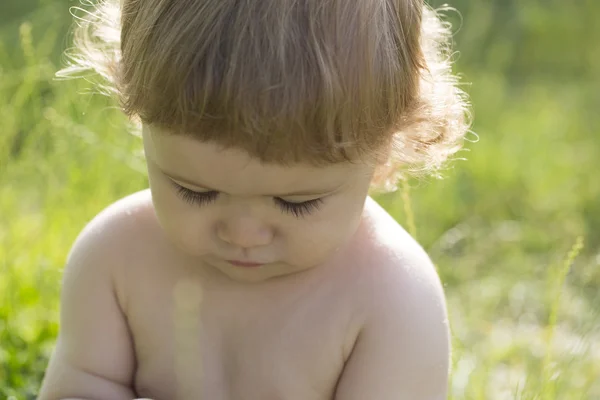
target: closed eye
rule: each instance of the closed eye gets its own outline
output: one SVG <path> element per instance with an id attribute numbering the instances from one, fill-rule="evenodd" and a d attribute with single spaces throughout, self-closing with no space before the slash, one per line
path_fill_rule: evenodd
<path id="1" fill-rule="evenodd" d="M 218 197 L 219 193 L 215 191 L 199 192 L 193 191 L 177 184 L 173 183 L 178 195 L 183 201 L 189 204 L 201 206 L 207 205 L 215 201 Z"/>
<path id="2" fill-rule="evenodd" d="M 293 215 L 298 218 L 305 217 L 313 213 L 319 209 L 323 202 L 323 199 L 320 198 L 298 203 L 286 201 L 280 198 L 275 197 L 274 200 L 281 210 L 285 212 Z"/>
<path id="3" fill-rule="evenodd" d="M 317 211 L 323 203 L 323 199 L 319 198 L 302 202 L 291 202 L 275 196 L 273 199 L 276 205 L 284 212 L 292 215 L 298 218 L 303 218 Z M 202 206 L 210 204 L 217 200 L 219 192 L 215 191 L 197 192 L 184 187 L 172 181 L 178 196 L 185 202 L 192 205 Z"/>

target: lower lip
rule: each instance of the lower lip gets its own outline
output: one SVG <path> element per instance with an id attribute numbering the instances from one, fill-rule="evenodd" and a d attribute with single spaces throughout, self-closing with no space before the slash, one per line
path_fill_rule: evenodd
<path id="1" fill-rule="evenodd" d="M 238 267 L 249 268 L 255 268 L 263 266 L 265 264 L 253 263 L 243 262 L 239 261 L 235 261 L 229 260 L 228 262 L 233 265 Z"/>

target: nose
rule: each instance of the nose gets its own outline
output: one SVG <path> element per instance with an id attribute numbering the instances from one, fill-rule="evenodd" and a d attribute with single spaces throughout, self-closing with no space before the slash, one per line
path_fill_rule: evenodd
<path id="1" fill-rule="evenodd" d="M 217 235 L 220 240 L 235 246 L 247 249 L 255 247 L 264 246 L 270 243 L 273 238 L 272 230 L 262 222 L 249 216 L 240 216 L 221 221 L 217 226 Z"/>

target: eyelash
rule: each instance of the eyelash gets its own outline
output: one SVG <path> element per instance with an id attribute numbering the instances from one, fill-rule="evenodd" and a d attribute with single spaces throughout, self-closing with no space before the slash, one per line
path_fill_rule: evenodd
<path id="1" fill-rule="evenodd" d="M 283 212 L 294 215 L 297 218 L 302 218 L 308 216 L 314 212 L 318 211 L 323 202 L 320 198 L 299 203 L 294 203 L 285 201 L 279 198 L 274 198 L 275 202 Z"/>
<path id="2" fill-rule="evenodd" d="M 319 209 L 323 202 L 320 198 L 299 203 L 288 202 L 280 198 L 275 197 L 274 201 L 279 208 L 285 213 L 291 214 L 297 218 L 303 218 L 313 213 Z M 189 204 L 201 206 L 207 205 L 215 201 L 220 193 L 215 191 L 203 192 L 196 192 L 176 184 L 177 193 L 182 200 Z"/>
<path id="3" fill-rule="evenodd" d="M 202 206 L 207 205 L 215 201 L 218 196 L 218 192 L 214 191 L 204 192 L 196 192 L 188 189 L 177 184 L 176 186 L 177 193 L 182 200 L 189 204 Z"/>

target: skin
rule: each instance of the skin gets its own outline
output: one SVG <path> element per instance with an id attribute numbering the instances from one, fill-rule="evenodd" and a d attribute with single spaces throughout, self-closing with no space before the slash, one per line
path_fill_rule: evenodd
<path id="1" fill-rule="evenodd" d="M 145 128 L 144 133 L 144 144 L 154 205 L 161 226 L 172 241 L 185 253 L 201 259 L 232 279 L 243 281 L 259 281 L 309 269 L 326 262 L 336 250 L 347 242 L 357 228 L 373 174 L 373 168 L 363 164 L 342 164 L 321 168 L 304 165 L 289 167 L 265 165 L 236 150 L 221 151 L 217 146 L 202 143 L 187 137 L 170 137 L 155 129 Z M 191 206 L 181 199 L 173 183 L 195 192 L 208 193 L 212 190 L 218 191 L 218 199 L 206 206 Z M 282 211 L 273 197 L 292 203 L 298 203 L 319 199 L 323 200 L 313 212 L 301 217 Z M 235 268 L 222 260 L 236 260 L 266 263 L 265 267 L 255 270 Z"/>
<path id="2" fill-rule="evenodd" d="M 61 303 L 61 331 L 40 392 L 40 400 L 72 398 L 107 400 L 140 398 L 167 399 L 307 399 L 324 400 L 395 399 L 446 399 L 449 359 L 449 336 L 444 295 L 436 271 L 423 249 L 380 207 L 367 195 L 374 168 L 361 164 L 341 164 L 318 168 L 306 165 L 284 167 L 262 164 L 238 150 L 220 150 L 216 146 L 144 127 L 144 140 L 151 188 L 116 202 L 91 221 L 74 244 L 65 271 Z M 202 204 L 185 202 L 177 185 L 201 194 Z M 290 212 L 289 203 L 298 203 L 320 199 L 307 213 Z M 225 260 L 264 262 L 262 267 L 239 267 Z M 211 189 L 219 192 L 209 203 L 204 199 Z"/>

